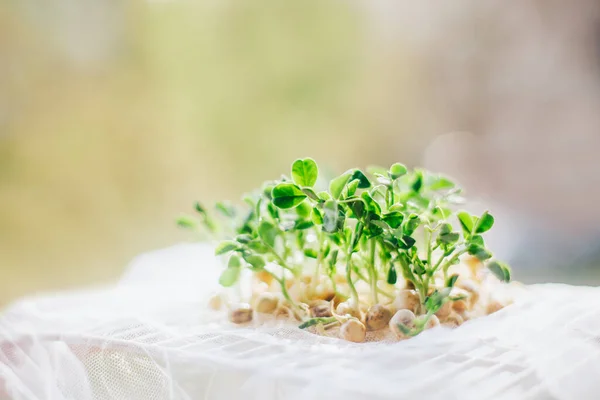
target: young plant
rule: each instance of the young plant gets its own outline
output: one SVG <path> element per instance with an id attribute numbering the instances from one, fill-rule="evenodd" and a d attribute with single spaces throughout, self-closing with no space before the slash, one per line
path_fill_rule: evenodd
<path id="1" fill-rule="evenodd" d="M 255 274 L 268 275 L 278 284 L 285 303 L 304 321 L 301 327 L 331 322 L 331 318 L 309 318 L 305 298 L 316 298 L 318 284 L 330 282 L 334 296 L 339 300 L 348 299 L 356 308 L 365 303 L 372 307 L 395 298 L 395 293 L 382 287 L 381 282 L 386 282 L 389 287 L 404 284 L 418 292 L 420 308 L 413 327 L 399 327 L 406 335 L 415 335 L 422 331 L 430 318 L 447 302 L 457 300 L 451 294 L 459 276 L 450 272 L 466 253 L 486 264 L 493 275 L 505 283 L 511 279 L 510 267 L 494 259 L 483 237 L 494 225 L 494 217 L 487 211 L 477 216 L 455 208 L 461 201 L 461 189 L 448 178 L 419 169 L 411 170 L 398 162 L 389 168 L 371 167 L 366 173 L 354 167 L 326 183 L 314 159 L 306 158 L 293 161 L 290 178 L 284 176 L 277 180 L 266 182 L 261 189 L 244 197 L 245 209 L 240 211 L 223 202 L 215 208 L 220 217 L 220 225 L 200 206 L 195 207 L 200 217 L 193 220 L 188 217 L 179 220 L 180 225 L 193 228 L 203 226 L 206 231 L 224 233 L 229 236 L 216 247 L 215 254 L 228 258 L 227 268 L 221 273 L 220 284 L 226 287 L 237 285 L 244 268 Z M 288 287 L 304 278 L 311 281 L 303 297 L 292 298 Z M 363 280 L 369 288 L 368 298 L 362 296 L 356 286 Z"/>

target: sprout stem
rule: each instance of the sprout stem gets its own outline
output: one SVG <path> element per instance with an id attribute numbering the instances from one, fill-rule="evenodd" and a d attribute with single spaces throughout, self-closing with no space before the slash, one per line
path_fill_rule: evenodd
<path id="1" fill-rule="evenodd" d="M 376 241 L 373 239 L 371 239 L 370 248 L 370 255 L 369 270 L 370 278 L 371 292 L 373 304 L 378 304 L 377 287 L 377 272 L 375 268 Z"/>
<path id="2" fill-rule="evenodd" d="M 323 251 L 324 235 L 321 231 L 321 234 L 317 229 L 317 234 L 319 238 L 319 242 L 318 257 L 316 263 L 314 275 L 311 284 L 311 293 L 315 293 L 318 280 L 319 280 L 320 267 L 322 262 L 323 256 Z M 334 289 L 335 291 L 335 286 Z"/>
<path id="3" fill-rule="evenodd" d="M 388 297 L 386 298 L 394 299 L 395 297 L 394 295 L 378 287 L 376 287 L 377 292 L 382 295 Z M 357 275 L 359 279 L 363 280 L 365 282 L 369 283 L 369 279 L 362 274 L 358 271 L 354 270 L 355 274 Z"/>

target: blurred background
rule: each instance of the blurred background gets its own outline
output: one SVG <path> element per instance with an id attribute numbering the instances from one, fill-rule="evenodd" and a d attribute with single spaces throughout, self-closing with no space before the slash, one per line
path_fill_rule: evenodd
<path id="1" fill-rule="evenodd" d="M 398 162 L 430 168 L 456 177 L 466 189 L 476 208 L 489 208 L 498 218 L 492 241 L 498 255 L 512 263 L 516 278 L 528 282 L 553 281 L 600 285 L 600 61 L 600 4 L 595 0 L 517 2 L 508 7 L 501 0 L 440 2 L 307 0 L 293 3 L 268 0 L 245 2 L 230 1 L 4 0 L 0 5 L 0 304 L 37 292 L 114 281 L 135 254 L 189 239 L 173 222 L 178 213 L 190 211 L 194 200 L 236 199 L 263 181 L 287 172 L 294 158 L 308 156 L 339 171 L 352 167 Z"/>

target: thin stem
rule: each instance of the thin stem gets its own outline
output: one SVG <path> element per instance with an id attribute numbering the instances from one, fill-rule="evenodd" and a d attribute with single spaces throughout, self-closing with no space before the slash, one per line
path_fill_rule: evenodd
<path id="1" fill-rule="evenodd" d="M 466 248 L 463 249 L 454 254 L 454 256 L 447 260 L 442 266 L 443 273 L 445 282 L 448 278 L 447 273 L 449 268 L 453 263 L 455 261 L 463 254 L 467 252 Z"/>
<path id="2" fill-rule="evenodd" d="M 351 272 L 352 272 L 351 265 L 351 257 L 352 253 L 349 253 L 347 258 L 346 271 L 346 278 L 349 288 L 350 288 L 351 296 L 353 300 L 355 306 L 358 306 L 359 302 L 359 298 L 358 293 L 352 281 Z"/>
<path id="3" fill-rule="evenodd" d="M 391 299 L 394 299 L 395 297 L 394 295 L 389 293 L 382 289 L 378 287 L 376 289 L 378 293 L 387 297 Z M 359 272 L 358 271 L 354 271 L 358 278 L 365 282 L 369 283 L 369 279 Z"/>
<path id="4" fill-rule="evenodd" d="M 320 267 L 322 262 L 323 256 L 323 251 L 324 235 L 321 231 L 320 233 L 317 229 L 317 234 L 319 238 L 319 250 L 318 257 L 316 263 L 314 275 L 311 284 L 311 293 L 315 293 L 318 280 L 319 280 Z M 334 289 L 335 291 L 335 286 Z"/>
<path id="5" fill-rule="evenodd" d="M 273 256 L 274 256 L 281 267 L 290 271 L 291 272 L 295 275 L 297 275 L 296 274 L 295 270 L 288 265 L 287 264 L 283 258 L 278 254 L 272 246 L 267 243 L 263 242 Z"/>
<path id="6" fill-rule="evenodd" d="M 370 250 L 369 271 L 370 277 L 371 293 L 373 301 L 373 305 L 378 303 L 377 288 L 377 272 L 375 268 L 375 263 L 376 243 L 375 239 L 371 239 L 370 244 Z"/>
<path id="7" fill-rule="evenodd" d="M 282 275 L 282 278 L 279 277 L 270 271 L 269 271 L 265 269 L 265 271 L 273 277 L 280 285 L 281 286 L 282 294 L 287 301 L 289 302 L 290 306 L 296 310 L 296 311 L 300 310 L 300 309 L 290 296 L 286 286 L 285 275 Z"/>

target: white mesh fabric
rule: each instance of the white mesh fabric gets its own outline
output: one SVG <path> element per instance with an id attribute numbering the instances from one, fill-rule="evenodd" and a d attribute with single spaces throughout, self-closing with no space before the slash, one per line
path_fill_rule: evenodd
<path id="1" fill-rule="evenodd" d="M 9 307 L 0 318 L 0 399 L 245 399 L 392 399 L 409 398 L 434 399 L 596 399 L 600 390 L 600 289 L 559 285 L 537 285 L 525 288 L 515 287 L 516 303 L 493 315 L 468 322 L 457 329 L 435 328 L 404 342 L 353 344 L 333 338 L 317 336 L 280 321 L 254 322 L 252 327 L 237 327 L 226 322 L 224 315 L 206 309 L 206 298 L 216 287 L 218 267 L 209 245 L 182 245 L 141 256 L 135 260 L 116 286 L 22 300 Z"/>

